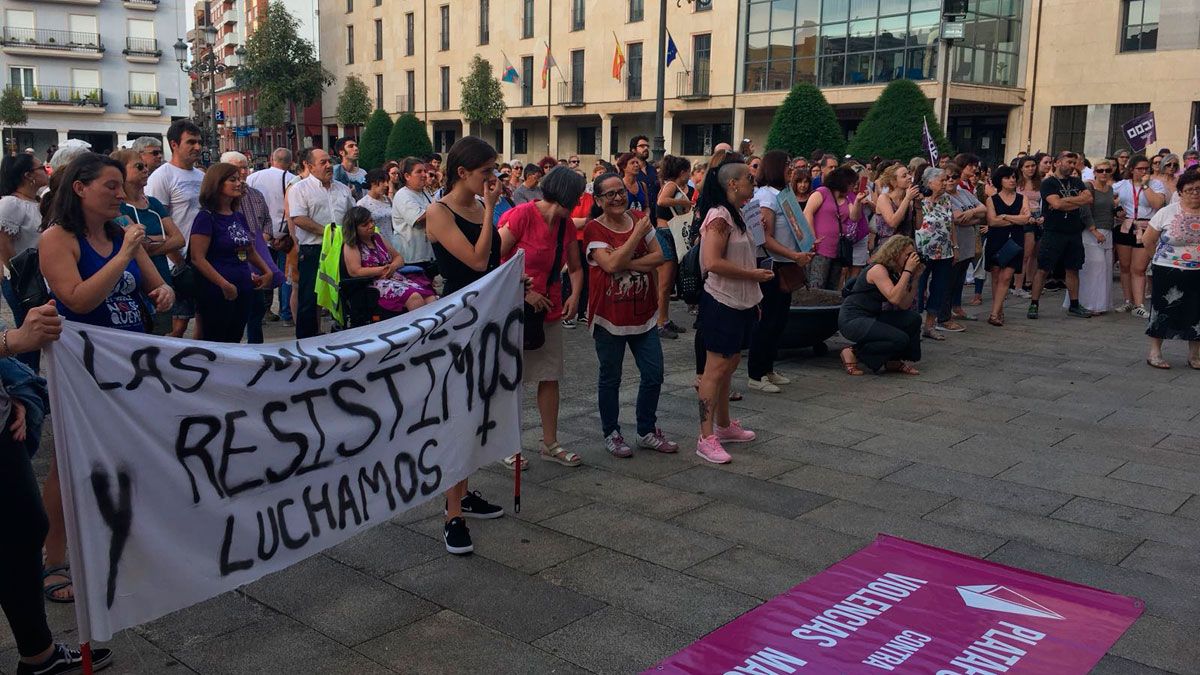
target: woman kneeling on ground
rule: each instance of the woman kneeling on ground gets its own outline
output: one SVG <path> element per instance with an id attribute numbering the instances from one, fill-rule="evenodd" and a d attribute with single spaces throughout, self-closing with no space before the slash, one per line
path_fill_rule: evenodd
<path id="1" fill-rule="evenodd" d="M 848 375 L 859 376 L 865 373 L 858 365 L 860 361 L 876 373 L 881 369 L 915 376 L 920 372 L 909 363 L 920 361 L 921 316 L 911 308 L 916 288 L 916 280 L 923 270 L 912 239 L 902 235 L 894 235 L 876 250 L 868 266 L 853 282 L 840 310 L 838 331 L 855 345 L 842 349 L 841 360 Z"/>

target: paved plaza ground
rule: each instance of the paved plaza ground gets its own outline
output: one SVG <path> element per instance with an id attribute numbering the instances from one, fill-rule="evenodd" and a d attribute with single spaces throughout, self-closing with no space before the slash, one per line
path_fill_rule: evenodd
<path id="1" fill-rule="evenodd" d="M 1009 325 L 999 329 L 979 322 L 942 343 L 926 342 L 920 377 L 844 376 L 834 350 L 824 357 L 789 352 L 778 368 L 795 382 L 775 396 L 748 391 L 733 413 L 760 436 L 755 443 L 732 447 L 733 464 L 713 467 L 693 454 L 696 426 L 691 334 L 665 344 L 668 378 L 660 407 L 661 427 L 685 447 L 677 456 L 640 452 L 633 459 L 612 459 L 603 448 L 595 402 L 596 358 L 586 330 L 566 331 L 568 372 L 563 388 L 560 440 L 585 458 L 585 467 L 572 469 L 538 461 L 523 476 L 523 512 L 494 521 L 470 522 L 476 553 L 463 558 L 448 555 L 441 542 L 441 500 L 410 512 L 276 575 L 116 636 L 114 673 L 347 673 L 631 673 L 645 668 L 853 552 L 883 532 L 1139 598 L 1148 609 L 1096 668 L 1098 673 L 1197 673 L 1200 662 L 1200 373 L 1186 368 L 1183 343 L 1169 344 L 1170 372 L 1147 367 L 1142 322 L 1123 314 L 1083 320 L 1065 318 L 1057 308 L 1061 295 L 1044 297 L 1041 321 L 1023 319 L 1024 304 L 1008 303 Z M 492 500 L 511 508 L 512 475 L 497 464 L 480 472 L 470 484 Z M 632 435 L 636 370 L 627 358 L 622 419 Z M 7 626 L 0 629 L 0 672 L 12 673 L 17 658 Z M 73 609 L 51 604 L 52 626 L 72 640 Z M 525 450 L 535 449 L 540 432 L 532 403 L 524 419 Z M 286 330 L 276 322 L 268 333 L 281 340 Z M 744 365 L 735 384 L 745 391 Z"/>

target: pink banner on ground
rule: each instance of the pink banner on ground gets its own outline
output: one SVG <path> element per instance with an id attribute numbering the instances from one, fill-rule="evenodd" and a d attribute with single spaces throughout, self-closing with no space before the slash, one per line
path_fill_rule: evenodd
<path id="1" fill-rule="evenodd" d="M 768 675 L 788 673 L 922 673 L 935 675 L 1056 674 L 1087 673 L 1143 612 L 1141 600 L 1025 571 L 882 534 L 874 542 L 816 576 L 742 616 L 660 663 L 645 673 Z"/>

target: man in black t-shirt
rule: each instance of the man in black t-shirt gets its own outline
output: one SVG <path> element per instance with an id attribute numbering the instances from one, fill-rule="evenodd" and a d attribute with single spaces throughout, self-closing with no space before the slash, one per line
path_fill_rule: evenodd
<path id="1" fill-rule="evenodd" d="M 1055 171 L 1044 179 L 1040 189 L 1044 222 L 1044 231 L 1038 256 L 1038 269 L 1033 283 L 1032 298 L 1027 315 L 1031 319 L 1037 319 L 1039 301 L 1047 275 L 1061 262 L 1066 271 L 1066 284 L 1070 301 L 1068 315 L 1088 319 L 1092 314 L 1080 305 L 1078 298 L 1079 284 L 1079 270 L 1083 265 L 1085 256 L 1081 235 L 1085 227 L 1079 209 L 1090 207 L 1093 197 L 1081 179 L 1072 175 L 1079 155 L 1069 151 L 1061 151 L 1055 160 Z"/>

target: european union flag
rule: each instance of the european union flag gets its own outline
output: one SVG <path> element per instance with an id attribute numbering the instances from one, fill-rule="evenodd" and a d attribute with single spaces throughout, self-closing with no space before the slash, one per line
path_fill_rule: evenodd
<path id="1" fill-rule="evenodd" d="M 668 42 L 666 52 L 666 66 L 669 67 L 674 60 L 678 57 L 678 49 L 672 37 L 668 31 Z"/>

